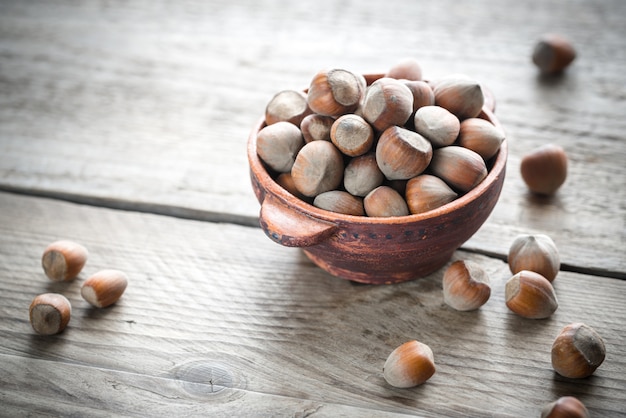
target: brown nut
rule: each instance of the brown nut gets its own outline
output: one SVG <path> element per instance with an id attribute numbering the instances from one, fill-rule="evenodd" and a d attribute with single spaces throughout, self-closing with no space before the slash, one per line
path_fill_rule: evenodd
<path id="1" fill-rule="evenodd" d="M 344 167 L 342 154 L 331 142 L 323 141 L 314 141 L 307 144 L 301 149 L 296 158 L 291 171 L 292 178 L 297 189 L 305 196 L 312 197 L 324 192 L 336 189 L 342 183 Z"/>
<path id="2" fill-rule="evenodd" d="M 71 305 L 69 301 L 65 296 L 55 293 L 45 293 L 35 297 L 31 303 L 29 310 L 29 318 L 31 325 L 36 332 L 43 335 L 51 335 L 59 333 L 64 330 L 69 322 L 71 315 Z"/>
<path id="3" fill-rule="evenodd" d="M 394 125 L 401 126 L 405 124 L 409 119 L 413 112 L 413 95 L 410 89 L 401 81 L 391 78 L 380 78 L 372 83 L 366 90 L 362 107 L 362 115 L 379 133 Z"/>
<path id="4" fill-rule="evenodd" d="M 427 168 L 431 161 L 433 154 L 432 144 L 425 138 L 419 134 L 410 130 L 396 126 L 392 126 L 383 132 L 378 141 L 376 148 L 376 159 L 379 167 L 387 179 L 392 180 L 407 180 L 420 174 Z"/>
<path id="5" fill-rule="evenodd" d="M 286 121 L 298 126 L 306 115 L 310 114 L 311 110 L 308 106 L 306 95 L 302 92 L 293 90 L 284 90 L 273 96 L 266 106 L 265 115 L 266 124 L 270 125 L 280 121 Z"/>
<path id="6" fill-rule="evenodd" d="M 446 270 L 444 274 L 442 283 L 443 289 L 444 302 L 453 308 L 460 311 L 466 311 L 475 310 L 479 308 L 487 302 L 491 294 L 490 281 L 486 272 L 479 264 L 469 261 L 459 260 L 452 263 Z"/>
<path id="7" fill-rule="evenodd" d="M 374 131 L 370 124 L 360 116 L 353 114 L 347 114 L 338 118 L 332 125 L 330 135 L 332 143 L 344 154 L 351 157 L 363 155 L 371 149 L 374 142 Z"/>
<path id="8" fill-rule="evenodd" d="M 385 76 L 391 78 L 408 80 L 415 81 L 422 80 L 422 70 L 421 66 L 418 61 L 412 58 L 406 58 L 396 63 L 391 67 L 390 67 Z"/>
<path id="9" fill-rule="evenodd" d="M 48 245 L 43 252 L 41 263 L 46 276 L 53 281 L 68 281 L 74 279 L 80 273 L 86 262 L 88 257 L 88 252 L 85 247 L 75 242 L 67 240 L 59 240 Z"/>
<path id="10" fill-rule="evenodd" d="M 539 69 L 544 74 L 557 74 L 564 70 L 573 62 L 576 57 L 576 52 L 571 42 L 563 36 L 558 34 L 544 34 L 535 45 L 532 54 L 532 61 Z"/>
<path id="11" fill-rule="evenodd" d="M 540 274 L 552 282 L 558 273 L 560 268 L 560 258 L 558 250 L 555 243 L 549 236 L 542 234 L 531 235 L 527 234 L 523 234 L 517 236 L 509 248 L 508 258 L 508 262 L 510 269 L 513 274 L 517 273 L 523 270 L 529 270 Z"/>
<path id="12" fill-rule="evenodd" d="M 375 154 L 369 153 L 358 157 L 352 158 L 346 166 L 343 181 L 344 187 L 351 195 L 363 197 L 373 190 L 377 187 L 383 184 L 384 179 L 384 175 L 377 164 Z"/>
<path id="13" fill-rule="evenodd" d="M 118 301 L 126 289 L 128 282 L 126 274 L 122 271 L 110 269 L 105 269 L 98 272 L 88 278 L 83 284 L 81 288 L 81 294 L 84 299 L 92 305 L 99 308 L 106 307 Z"/>
<path id="14" fill-rule="evenodd" d="M 332 69 L 318 72 L 313 78 L 310 85 L 307 96 L 307 101 L 310 108 L 316 113 L 327 116 L 339 116 L 345 114 L 354 112 L 359 106 L 362 100 L 365 88 L 365 83 L 362 77 L 346 70 L 340 69 Z"/>
<path id="15" fill-rule="evenodd" d="M 558 307 L 558 303 L 554 289 L 551 283 L 544 277 L 537 273 L 531 271 L 523 270 L 516 274 L 508 280 L 505 286 L 505 298 L 507 307 L 516 314 L 525 318 L 536 319 L 541 319 L 549 317 L 555 312 Z"/>
<path id="16" fill-rule="evenodd" d="M 432 377 L 436 371 L 433 353 L 430 347 L 423 343 L 414 340 L 405 343 L 394 349 L 385 362 L 383 369 L 383 376 L 389 385 L 399 388 L 410 388 L 422 384 Z"/>
<path id="17" fill-rule="evenodd" d="M 453 144 L 458 137 L 461 125 L 459 119 L 445 108 L 438 106 L 424 106 L 417 109 L 414 118 L 415 131 L 429 140 L 434 148 L 439 148 Z"/>
<path id="18" fill-rule="evenodd" d="M 584 378 L 592 375 L 595 371 L 603 362 L 606 356 L 606 350 L 604 342 L 601 336 L 591 327 L 583 323 L 571 323 L 563 328 L 553 343 L 551 354 L 552 365 L 555 371 L 562 376 L 569 378 Z"/>
<path id="19" fill-rule="evenodd" d="M 455 115 L 461 120 L 477 117 L 480 113 L 484 104 L 484 96 L 481 85 L 477 82 L 463 75 L 452 75 L 433 82 L 434 86 L 435 104 L 445 108 Z"/>
<path id="20" fill-rule="evenodd" d="M 405 196 L 410 212 L 413 214 L 423 213 L 442 206 L 456 199 L 459 195 L 453 190 L 442 180 L 438 177 L 427 174 L 422 174 L 409 180 L 406 185 L 405 192 Z"/>
<path id="21" fill-rule="evenodd" d="M 287 191 L 300 199 L 305 200 L 308 198 L 300 193 L 296 187 L 290 172 L 286 172 L 288 173 L 283 173 L 279 174 L 276 178 L 276 183 L 283 187 Z"/>
<path id="22" fill-rule="evenodd" d="M 401 194 L 394 189 L 388 186 L 379 186 L 367 195 L 364 199 L 364 203 L 365 213 L 370 217 L 382 217 L 405 216 L 410 214 L 406 203 Z"/>
<path id="23" fill-rule="evenodd" d="M 589 412 L 583 403 L 577 398 L 570 396 L 565 396 L 544 406 L 541 413 L 541 418 L 589 418 Z"/>
<path id="24" fill-rule="evenodd" d="M 431 86 L 427 82 L 423 81 L 407 81 L 409 80 L 403 82 L 409 89 L 412 93 L 413 97 L 413 112 L 420 108 L 424 106 L 430 106 L 435 104 L 435 100 L 434 93 Z"/>
<path id="25" fill-rule="evenodd" d="M 320 194 L 316 196 L 313 202 L 313 205 L 319 208 L 330 211 L 348 215 L 361 216 L 365 215 L 363 199 L 352 195 L 346 191 L 336 190 L 332 190 Z"/>
<path id="26" fill-rule="evenodd" d="M 294 164 L 295 158 L 299 151 L 304 146 L 304 141 L 300 129 L 291 123 L 282 121 L 265 127 L 258 132 L 257 139 L 257 153 L 262 160 L 272 169 L 278 172 L 289 172 Z"/>
<path id="27" fill-rule="evenodd" d="M 493 157 L 498 151 L 505 138 L 503 130 L 495 126 L 488 121 L 480 118 L 469 118 L 460 123 L 459 134 L 457 144 L 464 147 L 472 150 L 479 154 L 486 161 Z"/>
<path id="28" fill-rule="evenodd" d="M 434 150 L 430 168 L 433 174 L 441 178 L 454 189 L 464 193 L 472 189 L 482 181 L 487 175 L 487 169 L 484 161 L 482 157 L 473 151 L 463 147 L 452 145 Z"/>
<path id="29" fill-rule="evenodd" d="M 333 117 L 314 114 L 306 116 L 301 122 L 300 127 L 303 137 L 306 143 L 316 140 L 323 140 L 330 141 L 331 139 L 330 134 L 331 128 L 335 120 Z"/>
<path id="30" fill-rule="evenodd" d="M 523 156 L 520 164 L 521 175 L 529 190 L 535 193 L 543 195 L 552 195 L 560 188 L 565 181 L 567 176 L 567 172 L 568 158 L 563 148 L 557 145 L 551 144 L 546 144 Z"/>

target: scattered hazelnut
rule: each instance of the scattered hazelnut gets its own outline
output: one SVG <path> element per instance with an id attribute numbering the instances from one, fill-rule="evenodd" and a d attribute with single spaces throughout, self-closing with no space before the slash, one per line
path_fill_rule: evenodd
<path id="1" fill-rule="evenodd" d="M 453 308 L 460 311 L 466 311 L 475 310 L 479 308 L 487 302 L 491 294 L 488 275 L 482 267 L 476 263 L 469 261 L 459 260 L 452 263 L 446 270 L 443 277 L 443 290 L 444 302 Z"/>
<path id="2" fill-rule="evenodd" d="M 488 121 L 480 118 L 469 118 L 460 123 L 459 134 L 457 144 L 464 147 L 472 150 L 479 154 L 486 161 L 496 154 L 505 138 L 504 132 Z"/>
<path id="3" fill-rule="evenodd" d="M 375 217 L 382 217 L 405 216 L 409 214 L 409 211 L 406 203 L 401 194 L 394 189 L 388 186 L 379 186 L 368 194 L 364 199 L 364 205 L 366 216 Z"/>
<path id="4" fill-rule="evenodd" d="M 487 169 L 484 161 L 480 155 L 469 149 L 454 145 L 434 149 L 432 160 L 430 167 L 431 172 L 442 179 L 453 188 L 463 193 L 467 192 L 472 189 L 482 181 L 487 175 Z"/>
<path id="5" fill-rule="evenodd" d="M 422 384 L 432 377 L 436 370 L 435 368 L 433 352 L 429 346 L 420 342 L 414 340 L 405 343 L 396 348 L 388 357 L 383 368 L 383 375 L 386 381 L 392 386 L 399 388 L 410 388 Z"/>
<path id="6" fill-rule="evenodd" d="M 380 169 L 388 180 L 407 180 L 422 173 L 428 166 L 431 162 L 433 153 L 432 146 L 428 140 L 416 132 L 397 126 L 392 126 L 383 132 L 378 141 L 375 152 L 378 165 Z"/>
<path id="7" fill-rule="evenodd" d="M 316 196 L 313 202 L 313 205 L 319 208 L 330 211 L 349 215 L 360 216 L 365 215 L 364 208 L 363 199 L 352 195 L 346 191 L 336 190 L 332 190 L 330 191 L 324 192 Z"/>
<path id="8" fill-rule="evenodd" d="M 411 179 L 406 183 L 405 192 L 405 196 L 410 212 L 413 214 L 423 213 L 442 206 L 456 199 L 459 195 L 453 190 L 440 178 L 429 174 L 421 174 Z"/>
<path id="9" fill-rule="evenodd" d="M 314 197 L 323 192 L 335 189 L 342 183 L 344 167 L 342 154 L 331 142 L 323 141 L 314 141 L 305 145 L 297 155 L 291 171 L 292 178 L 297 189 L 304 195 L 310 197 Z"/>
<path id="10" fill-rule="evenodd" d="M 519 272 L 509 279 L 505 286 L 505 298 L 507 307 L 516 314 L 523 317 L 533 319 L 541 319 L 549 317 L 555 312 L 558 307 L 558 303 L 554 289 L 551 283 L 544 277 L 537 273 L 530 271 L 524 270 Z"/>
<path id="11" fill-rule="evenodd" d="M 98 272 L 88 278 L 83 284 L 81 288 L 81 294 L 84 299 L 92 305 L 99 308 L 106 307 L 116 302 L 122 295 L 127 287 L 128 281 L 126 274 L 118 270 L 106 269 Z"/>
<path id="12" fill-rule="evenodd" d="M 354 157 L 362 155 L 370 150 L 374 142 L 374 132 L 372 126 L 360 116 L 353 114 L 346 114 L 338 118 L 332 125 L 330 134 L 332 143 L 344 154 L 350 157 Z"/>
<path id="13" fill-rule="evenodd" d="M 523 156 L 520 164 L 521 175 L 529 190 L 535 193 L 543 195 L 552 195 L 558 190 L 565 181 L 567 176 L 567 169 L 568 161 L 567 156 L 563 148 L 557 145 L 551 144 L 546 144 Z"/>
<path id="14" fill-rule="evenodd" d="M 296 155 L 303 146 L 304 142 L 300 129 L 296 126 L 289 122 L 281 121 L 265 127 L 260 130 L 257 137 L 257 153 L 262 160 L 272 169 L 278 172 L 286 172 L 290 171 L 294 163 Z"/>
<path id="15" fill-rule="evenodd" d="M 67 240 L 59 240 L 48 245 L 43 252 L 42 261 L 42 266 L 45 273 L 48 278 L 53 281 L 68 281 L 73 279 L 80 273 L 86 262 L 88 255 L 87 249 L 83 246 L 75 242 Z"/>
<path id="16" fill-rule="evenodd" d="M 273 96 L 266 106 L 265 117 L 266 124 L 270 125 L 280 121 L 285 121 L 293 124 L 299 126 L 304 117 L 312 112 L 308 106 L 306 96 L 303 92 L 292 90 L 284 90 Z"/>
<path id="17" fill-rule="evenodd" d="M 382 132 L 388 128 L 396 125 L 401 126 L 405 124 L 413 113 L 413 95 L 410 89 L 401 81 L 391 78 L 380 78 L 372 83 L 366 90 L 362 107 L 362 112 L 364 119 L 368 121 L 378 132 Z"/>
<path id="18" fill-rule="evenodd" d="M 535 45 L 532 54 L 532 61 L 539 69 L 544 74 L 557 74 L 564 70 L 573 62 L 576 57 L 576 52 L 573 46 L 569 40 L 563 36 L 558 34 L 544 34 Z"/>
<path id="19" fill-rule="evenodd" d="M 443 107 L 437 106 L 424 106 L 417 109 L 414 118 L 415 131 L 429 140 L 434 148 L 439 148 L 445 146 L 452 145 L 458 137 L 460 129 L 460 121 L 456 116 Z"/>
<path id="20" fill-rule="evenodd" d="M 583 403 L 577 398 L 570 396 L 565 396 L 544 406 L 541 413 L 541 418 L 589 418 L 589 412 Z"/>
<path id="21" fill-rule="evenodd" d="M 29 310 L 29 317 L 31 325 L 36 332 L 43 335 L 53 335 L 61 332 L 66 328 L 71 316 L 71 305 L 68 299 L 63 295 L 55 293 L 45 293 L 35 297 L 31 303 Z"/>
<path id="22" fill-rule="evenodd" d="M 554 242 L 549 236 L 542 234 L 530 235 L 524 234 L 516 237 L 510 247 L 508 255 L 508 262 L 511 272 L 515 274 L 523 270 L 529 270 L 540 274 L 551 282 L 554 280 L 560 269 L 560 258 L 558 250 Z"/>
<path id="23" fill-rule="evenodd" d="M 584 378 L 592 375 L 595 371 L 604 361 L 606 354 L 605 344 L 601 336 L 591 327 L 583 323 L 571 323 L 562 329 L 553 344 L 551 352 L 551 359 L 554 370 L 559 374 L 568 378 Z"/>
<path id="24" fill-rule="evenodd" d="M 310 108 L 316 113 L 327 116 L 339 116 L 348 113 L 354 112 L 358 107 L 363 97 L 365 86 L 364 80 L 359 76 L 349 71 L 341 69 L 333 69 L 331 70 L 318 72 L 313 78 L 310 85 L 307 96 L 307 100 Z"/>

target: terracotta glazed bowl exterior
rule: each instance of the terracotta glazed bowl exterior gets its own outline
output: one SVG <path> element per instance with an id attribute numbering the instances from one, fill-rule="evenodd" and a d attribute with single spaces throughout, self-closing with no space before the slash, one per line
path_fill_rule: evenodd
<path id="1" fill-rule="evenodd" d="M 477 231 L 490 215 L 498 200 L 504 181 L 507 157 L 507 139 L 503 142 L 498 154 L 488 162 L 489 173 L 485 179 L 473 189 L 450 203 L 425 213 L 399 217 L 380 218 L 339 214 L 317 208 L 294 196 L 278 185 L 256 153 L 257 134 L 266 124 L 263 116 L 252 129 L 248 142 L 248 155 L 252 185 L 260 205 L 260 224 L 266 235 L 279 244 L 290 247 L 300 247 L 314 263 L 332 275 L 353 281 L 372 284 L 390 284 L 414 279 L 425 276 L 443 267 L 449 260 L 455 251 Z M 489 99 L 480 116 L 500 127 L 499 123 L 493 113 L 494 102 Z M 381 75 L 367 75 L 368 83 Z"/>

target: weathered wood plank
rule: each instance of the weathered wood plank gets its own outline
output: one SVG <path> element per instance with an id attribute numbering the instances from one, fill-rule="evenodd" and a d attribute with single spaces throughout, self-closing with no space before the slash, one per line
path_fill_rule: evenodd
<path id="1" fill-rule="evenodd" d="M 427 78 L 461 71 L 486 82 L 498 98 L 497 112 L 509 135 L 511 155 L 503 196 L 492 217 L 466 248 L 504 256 L 514 236 L 521 232 L 546 232 L 554 238 L 563 253 L 563 261 L 574 269 L 623 278 L 626 264 L 622 249 L 626 240 L 626 216 L 624 114 L 626 29 L 622 21 L 626 6 L 621 0 L 567 3 L 561 1 L 499 2 L 484 0 L 464 6 L 450 0 L 433 3 L 390 1 L 382 11 L 376 2 L 361 2 L 357 11 L 347 4 L 324 0 L 312 10 L 307 3 L 243 2 L 93 2 L 1 2 L 0 10 L 0 189 L 55 195 L 83 202 L 135 208 L 253 225 L 259 210 L 248 183 L 245 145 L 248 131 L 273 93 L 285 88 L 303 88 L 317 69 L 336 65 L 358 71 L 380 71 L 402 57 L 413 56 L 421 60 Z M 571 159 L 569 180 L 553 201 L 541 202 L 528 196 L 517 169 L 523 153 L 547 141 L 564 145 Z M 545 31 L 557 31 L 572 37 L 580 57 L 561 80 L 540 80 L 529 58 L 534 40 Z M 402 18 L 385 12 L 402 9 Z"/>
<path id="2" fill-rule="evenodd" d="M 535 416 L 543 404 L 567 393 L 580 397 L 596 416 L 620 416 L 626 403 L 626 308 L 626 281 L 561 272 L 555 282 L 560 308 L 551 319 L 538 321 L 519 319 L 504 306 L 503 286 L 510 275 L 506 264 L 496 259 L 458 251 L 454 258 L 469 258 L 484 265 L 492 279 L 493 295 L 478 313 L 458 313 L 442 304 L 441 271 L 422 280 L 391 286 L 357 285 L 331 277 L 312 265 L 299 250 L 282 247 L 269 241 L 259 229 L 89 207 L 43 199 L 0 193 L 0 350 L 2 372 L 0 394 L 10 413 L 30 409 L 44 413 L 90 413 L 96 407 L 106 412 L 135 415 L 134 411 L 170 411 L 179 406 L 191 414 L 200 414 L 215 402 L 218 414 L 235 413 L 239 407 L 258 415 L 275 412 L 287 415 L 314 411 L 353 415 L 366 410 L 432 416 Z M 583 321 L 594 327 L 606 340 L 608 358 L 592 378 L 574 382 L 555 375 L 550 366 L 550 346 L 560 327 L 572 321 Z M 408 390 L 387 387 L 380 372 L 386 356 L 398 345 L 414 337 L 432 346 L 438 371 L 424 386 Z M 90 249 L 90 259 L 76 283 L 52 284 L 44 276 L 38 261 L 46 244 L 58 238 L 76 239 Z M 73 316 L 67 330 L 58 336 L 46 338 L 33 335 L 27 320 L 27 306 L 37 292 L 62 291 L 73 303 Z M 90 309 L 80 296 L 80 282 L 93 271 L 108 267 L 123 269 L 131 276 L 129 288 L 117 305 L 103 310 Z M 219 400 L 206 396 L 211 377 L 222 387 Z M 22 389 L 35 391 L 33 400 L 16 394 Z"/>

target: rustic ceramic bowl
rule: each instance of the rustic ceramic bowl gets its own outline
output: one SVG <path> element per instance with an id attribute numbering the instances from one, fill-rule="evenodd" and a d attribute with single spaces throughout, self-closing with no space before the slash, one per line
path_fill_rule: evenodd
<path id="1" fill-rule="evenodd" d="M 248 142 L 248 155 L 252 185 L 260 205 L 260 224 L 266 235 L 279 244 L 290 247 L 300 247 L 314 263 L 332 275 L 358 282 L 373 284 L 390 284 L 414 279 L 428 275 L 444 266 L 456 250 L 476 232 L 486 220 L 497 203 L 504 181 L 507 157 L 507 140 L 504 141 L 497 155 L 488 162 L 489 173 L 485 179 L 472 190 L 448 204 L 425 213 L 400 217 L 381 218 L 345 215 L 319 209 L 294 196 L 278 185 L 256 153 L 257 134 L 266 125 L 263 116 L 252 129 Z M 500 126 L 493 113 L 494 103 L 491 97 L 486 103 L 480 116 Z M 370 82 L 383 75 L 366 75 L 366 79 Z"/>

